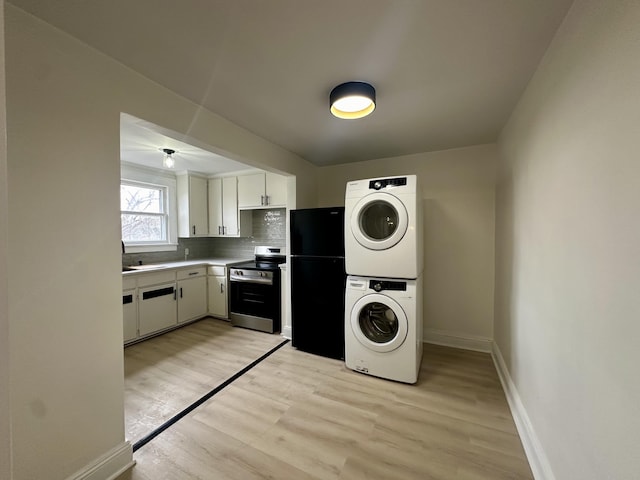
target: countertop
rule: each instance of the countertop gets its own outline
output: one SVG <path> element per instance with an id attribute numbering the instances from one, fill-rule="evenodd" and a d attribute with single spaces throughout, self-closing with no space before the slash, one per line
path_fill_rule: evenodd
<path id="1" fill-rule="evenodd" d="M 200 259 L 151 264 L 141 265 L 135 265 L 131 266 L 134 270 L 121 272 L 124 275 L 132 275 L 159 270 L 167 268 L 179 268 L 197 266 L 223 266 L 227 267 L 236 264 L 253 260 L 253 257 L 241 258 L 220 258 L 216 257 L 214 258 Z"/>

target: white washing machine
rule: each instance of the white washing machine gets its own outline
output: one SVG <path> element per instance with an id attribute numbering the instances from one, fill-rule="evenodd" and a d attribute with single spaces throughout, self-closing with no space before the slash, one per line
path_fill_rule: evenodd
<path id="1" fill-rule="evenodd" d="M 347 274 L 354 275 L 413 279 L 418 277 L 423 269 L 423 230 L 422 195 L 418 188 L 416 174 L 396 177 L 367 179 L 347 182 L 345 200 L 345 264 Z"/>
<path id="2" fill-rule="evenodd" d="M 423 351 L 422 336 L 423 331 L 422 318 L 422 276 L 412 280 L 406 279 L 378 278 L 355 276 L 347 276 L 345 299 L 345 362 L 348 368 L 363 373 L 387 379 L 408 383 L 417 383 Z"/>

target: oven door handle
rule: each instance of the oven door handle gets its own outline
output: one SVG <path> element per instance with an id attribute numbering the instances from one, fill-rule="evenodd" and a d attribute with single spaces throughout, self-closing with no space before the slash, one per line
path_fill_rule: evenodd
<path id="1" fill-rule="evenodd" d="M 256 278 L 242 277 L 231 275 L 229 281 L 237 283 L 248 283 L 259 284 L 272 285 L 274 281 L 270 278 Z"/>

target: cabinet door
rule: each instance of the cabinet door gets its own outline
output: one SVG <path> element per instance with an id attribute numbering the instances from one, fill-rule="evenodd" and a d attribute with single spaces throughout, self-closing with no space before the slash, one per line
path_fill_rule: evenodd
<path id="1" fill-rule="evenodd" d="M 124 343 L 133 340 L 137 337 L 137 332 L 138 328 L 137 323 L 137 309 L 136 292 L 135 288 L 130 290 L 123 291 L 123 339 Z"/>
<path id="2" fill-rule="evenodd" d="M 265 173 L 258 173 L 256 174 L 238 176 L 238 208 L 260 208 L 264 206 L 265 196 Z"/>
<path id="3" fill-rule="evenodd" d="M 190 236 L 207 236 L 209 232 L 208 229 L 207 198 L 207 180 L 199 177 L 190 177 L 189 199 L 190 225 Z"/>
<path id="4" fill-rule="evenodd" d="M 220 318 L 228 319 L 228 307 L 227 284 L 227 276 L 209 276 L 208 279 L 208 311 L 210 315 Z"/>
<path id="5" fill-rule="evenodd" d="M 266 172 L 265 183 L 266 181 L 266 186 L 267 206 L 286 206 L 287 200 L 287 178 L 281 175 L 268 172 Z"/>
<path id="6" fill-rule="evenodd" d="M 184 238 L 208 235 L 207 180 L 208 179 L 185 174 L 176 176 L 178 216 L 178 236 Z"/>
<path id="7" fill-rule="evenodd" d="M 239 236 L 238 221 L 238 196 L 237 177 L 226 177 L 222 179 L 222 204 L 223 234 L 227 236 Z"/>
<path id="8" fill-rule="evenodd" d="M 139 288 L 138 310 L 139 314 L 139 334 L 142 336 L 176 325 L 177 321 L 176 312 L 175 282 L 141 288 Z"/>
<path id="9" fill-rule="evenodd" d="M 207 281 L 206 276 L 202 276 L 178 281 L 177 286 L 178 290 L 177 294 L 178 300 L 178 323 L 203 317 L 207 314 Z"/>
<path id="10" fill-rule="evenodd" d="M 224 234 L 222 228 L 223 226 L 223 195 L 222 190 L 223 186 L 221 178 L 214 178 L 209 180 L 208 203 L 209 233 L 210 236 L 220 236 Z"/>

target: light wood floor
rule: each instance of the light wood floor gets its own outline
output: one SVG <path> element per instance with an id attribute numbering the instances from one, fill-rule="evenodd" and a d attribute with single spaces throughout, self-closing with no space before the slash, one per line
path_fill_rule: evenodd
<path id="1" fill-rule="evenodd" d="M 230 326 L 228 322 L 209 317 L 195 323 L 128 347 L 124 349 L 125 381 L 125 437 L 133 444 L 233 375 L 283 341 L 283 337 Z"/>
<path id="2" fill-rule="evenodd" d="M 288 344 L 279 350 L 135 453 L 137 465 L 117 480 L 258 479 L 453 479 L 468 480 L 533 479 L 494 367 L 489 355 L 426 344 L 419 381 L 417 385 L 406 385 L 360 374 L 347 369 L 343 362 L 299 352 Z M 187 330 L 201 330 L 200 323 L 175 332 L 180 341 L 166 335 L 157 339 L 155 353 L 172 355 L 176 344 L 181 355 L 190 356 L 189 340 L 194 340 L 195 357 L 210 354 L 207 341 Z M 191 382 L 201 381 L 200 362 L 194 359 L 194 371 L 187 365 L 185 373 L 172 372 L 181 382 L 173 387 L 164 385 L 162 396 L 174 397 Z M 257 349 L 257 343 L 234 347 L 218 344 L 211 348 L 228 350 L 223 368 L 234 365 L 233 352 Z M 225 322 L 216 328 L 242 332 L 252 338 L 277 337 L 230 327 Z M 138 365 L 134 370 L 143 372 L 145 359 L 127 352 L 127 365 L 134 358 Z M 134 385 L 132 378 L 127 378 L 127 396 L 132 391 L 144 391 L 149 384 Z"/>

